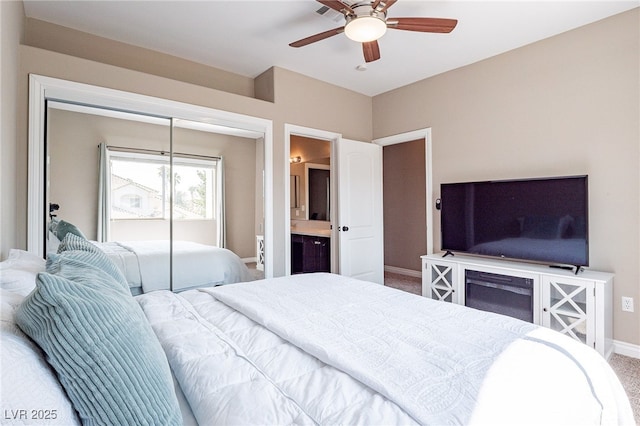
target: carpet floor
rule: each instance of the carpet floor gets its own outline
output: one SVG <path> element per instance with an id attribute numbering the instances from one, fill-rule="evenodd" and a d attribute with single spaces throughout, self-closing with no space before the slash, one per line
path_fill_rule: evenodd
<path id="1" fill-rule="evenodd" d="M 617 354 L 613 354 L 609 360 L 609 363 L 619 378 L 629 398 L 637 424 L 640 424 L 640 359 L 625 356 Z M 415 294 L 421 295 L 421 278 L 408 276 L 395 273 L 385 272 L 384 285 L 395 288 Z"/>

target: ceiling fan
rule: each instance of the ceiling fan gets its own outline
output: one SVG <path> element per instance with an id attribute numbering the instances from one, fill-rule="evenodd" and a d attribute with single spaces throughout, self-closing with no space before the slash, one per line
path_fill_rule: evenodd
<path id="1" fill-rule="evenodd" d="M 328 1 L 316 0 L 320 3 L 343 14 L 346 22 L 344 26 L 310 36 L 289 44 L 292 47 L 302 47 L 344 32 L 348 38 L 362 43 L 365 61 L 370 62 L 380 59 L 380 52 L 377 40 L 386 32 L 387 28 L 410 31 L 437 33 L 449 33 L 454 29 L 458 21 L 454 19 L 419 17 L 387 18 L 387 10 L 398 0 L 378 0 L 358 2 L 350 5 L 338 0 Z"/>

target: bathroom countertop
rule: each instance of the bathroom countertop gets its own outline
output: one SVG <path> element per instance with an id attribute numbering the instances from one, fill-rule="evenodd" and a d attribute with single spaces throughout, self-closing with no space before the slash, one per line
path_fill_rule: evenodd
<path id="1" fill-rule="evenodd" d="M 291 228 L 291 234 L 311 236 L 327 237 L 331 237 L 331 230 L 327 229 L 301 228 Z"/>

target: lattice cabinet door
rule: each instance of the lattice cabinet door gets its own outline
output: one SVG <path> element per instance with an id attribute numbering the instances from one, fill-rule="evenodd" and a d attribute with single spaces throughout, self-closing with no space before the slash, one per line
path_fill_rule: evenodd
<path id="1" fill-rule="evenodd" d="M 264 235 L 256 235 L 256 269 L 264 272 L 265 256 L 265 252 Z"/>
<path id="2" fill-rule="evenodd" d="M 427 290 L 425 296 L 437 300 L 455 303 L 459 303 L 459 297 L 458 268 L 456 264 L 444 262 L 443 263 L 428 261 L 425 263 L 426 273 L 422 276 L 427 278 L 426 286 Z"/>
<path id="3" fill-rule="evenodd" d="M 594 348 L 596 340 L 595 331 L 595 297 L 594 293 L 595 285 L 593 281 L 556 276 L 544 276 L 542 282 L 542 304 L 543 308 L 542 317 L 542 325 L 567 335 Z"/>

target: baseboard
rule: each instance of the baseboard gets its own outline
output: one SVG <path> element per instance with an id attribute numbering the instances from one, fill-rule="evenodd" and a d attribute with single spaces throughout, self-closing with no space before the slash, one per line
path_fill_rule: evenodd
<path id="1" fill-rule="evenodd" d="M 247 258 L 241 258 L 242 262 L 247 263 L 257 263 L 257 257 L 251 257 Z"/>
<path id="2" fill-rule="evenodd" d="M 419 278 L 421 278 L 421 271 L 412 270 L 408 269 L 391 266 L 385 265 L 384 267 L 384 271 L 403 275 Z"/>
<path id="3" fill-rule="evenodd" d="M 640 345 L 636 345 L 620 341 L 615 340 L 613 341 L 614 353 L 626 356 L 640 359 Z"/>

